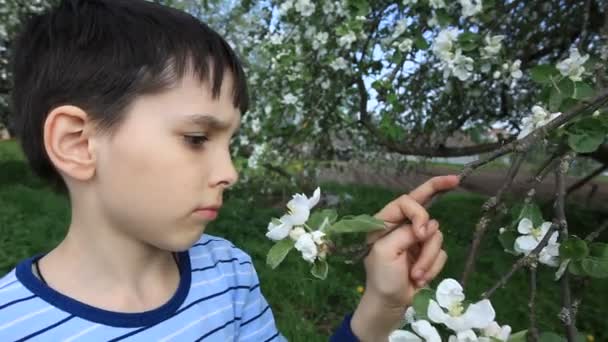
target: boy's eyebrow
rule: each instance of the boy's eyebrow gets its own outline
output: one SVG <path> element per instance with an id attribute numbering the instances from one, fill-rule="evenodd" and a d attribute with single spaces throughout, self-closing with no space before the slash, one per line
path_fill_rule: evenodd
<path id="1" fill-rule="evenodd" d="M 218 130 L 227 130 L 230 128 L 231 124 L 228 122 L 223 121 L 210 114 L 192 114 L 185 117 L 185 122 L 196 125 L 201 127 L 213 129 Z M 240 127 L 240 121 L 235 131 L 235 135 L 239 131 Z"/>

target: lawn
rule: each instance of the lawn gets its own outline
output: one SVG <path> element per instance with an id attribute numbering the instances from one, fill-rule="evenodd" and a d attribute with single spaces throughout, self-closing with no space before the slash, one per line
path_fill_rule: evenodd
<path id="1" fill-rule="evenodd" d="M 328 279 L 324 281 L 315 280 L 309 273 L 308 266 L 293 252 L 277 270 L 270 270 L 265 264 L 265 254 L 272 244 L 264 236 L 267 223 L 271 217 L 280 215 L 282 209 L 276 207 L 277 200 L 260 195 L 256 188 L 229 193 L 219 219 L 207 229 L 209 233 L 226 237 L 251 255 L 259 274 L 262 290 L 271 304 L 280 330 L 292 341 L 324 341 L 346 313 L 354 309 L 360 295 L 356 288 L 364 284 L 364 275 L 361 265 L 331 263 Z M 21 259 L 51 248 L 61 239 L 69 219 L 68 205 L 65 199 L 53 193 L 31 174 L 13 142 L 0 142 L 0 275 L 6 273 Z M 441 277 L 459 277 L 462 270 L 473 228 L 479 217 L 483 197 L 472 194 L 447 194 L 433 204 L 430 213 L 442 223 L 449 260 Z M 608 280 L 596 280 L 583 290 L 583 304 L 578 313 L 579 329 L 594 335 L 596 341 L 608 341 L 607 324 Z M 478 271 L 472 278 L 467 293 L 472 299 L 487 289 L 507 270 L 515 259 L 502 251 L 494 230 L 485 240 L 477 266 Z M 498 314 L 497 321 L 511 324 L 516 332 L 527 327 L 527 276 L 521 271 L 505 288 L 498 291 L 492 299 Z M 351 194 L 353 200 L 342 204 L 337 208 L 340 214 L 373 213 L 398 194 L 389 190 L 358 186 L 342 186 L 324 183 L 321 188 L 326 192 Z M 556 314 L 559 310 L 559 285 L 552 280 L 554 270 L 541 267 L 539 277 L 539 288 L 537 311 L 540 329 L 562 332 Z M 601 214 L 571 205 L 568 209 L 570 225 L 582 234 L 595 228 Z"/>

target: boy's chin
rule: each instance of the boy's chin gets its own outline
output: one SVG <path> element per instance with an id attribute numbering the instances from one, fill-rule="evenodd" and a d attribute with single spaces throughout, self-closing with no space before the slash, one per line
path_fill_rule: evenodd
<path id="1" fill-rule="evenodd" d="M 201 225 L 198 230 L 194 230 L 178 232 L 174 232 L 166 237 L 163 241 L 159 241 L 153 244 L 161 249 L 173 252 L 182 252 L 187 250 L 191 248 L 196 242 L 200 240 L 205 230 L 205 226 Z"/>

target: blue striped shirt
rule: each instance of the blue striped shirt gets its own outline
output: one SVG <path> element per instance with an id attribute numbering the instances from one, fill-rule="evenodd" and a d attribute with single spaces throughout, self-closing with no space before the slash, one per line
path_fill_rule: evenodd
<path id="1" fill-rule="evenodd" d="M 60 293 L 47 286 L 32 273 L 32 262 L 43 255 L 38 255 L 25 260 L 0 280 L 0 341 L 211 341 L 283 341 L 287 340 L 277 331 L 272 311 L 260 289 L 259 280 L 249 255 L 226 240 L 205 234 L 192 248 L 179 254 L 180 282 L 177 290 L 171 299 L 159 308 L 141 313 L 121 313 L 100 309 L 75 300 Z"/>

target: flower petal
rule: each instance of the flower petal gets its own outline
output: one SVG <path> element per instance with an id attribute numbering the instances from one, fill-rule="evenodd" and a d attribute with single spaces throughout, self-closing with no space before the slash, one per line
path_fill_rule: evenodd
<path id="1" fill-rule="evenodd" d="M 485 299 L 470 305 L 462 317 L 470 323 L 471 327 L 481 329 L 489 325 L 495 318 L 495 312 L 490 301 Z"/>
<path id="2" fill-rule="evenodd" d="M 437 323 L 444 323 L 449 316 L 446 314 L 436 301 L 431 299 L 429 302 L 429 305 L 427 311 L 427 315 L 432 322 Z"/>
<path id="3" fill-rule="evenodd" d="M 320 199 L 320 189 L 321 188 L 317 187 L 314 192 L 312 197 L 309 199 L 308 200 L 308 208 L 311 209 L 317 205 Z"/>
<path id="4" fill-rule="evenodd" d="M 288 236 L 292 227 L 291 223 L 287 219 L 286 222 L 281 219 L 281 222 L 278 224 L 274 222 L 270 222 L 268 226 L 268 231 L 265 236 L 270 239 L 276 241 L 282 240 Z"/>
<path id="5" fill-rule="evenodd" d="M 462 302 L 465 298 L 462 287 L 455 279 L 447 278 L 442 281 L 438 286 L 436 292 L 436 299 L 440 306 L 444 308 L 448 308 L 452 305 L 456 303 Z"/>
<path id="6" fill-rule="evenodd" d="M 524 234 L 532 234 L 533 224 L 531 220 L 527 218 L 523 218 L 519 223 L 517 229 L 519 233 Z"/>
<path id="7" fill-rule="evenodd" d="M 389 336 L 389 342 L 424 342 L 421 338 L 414 334 L 408 331 L 404 330 L 394 330 Z"/>
<path id="8" fill-rule="evenodd" d="M 419 320 L 411 324 L 412 328 L 419 336 L 423 337 L 426 342 L 441 342 L 441 338 L 436 328 L 431 325 L 428 321 L 424 320 Z"/>
<path id="9" fill-rule="evenodd" d="M 529 235 L 524 235 L 519 237 L 515 240 L 514 249 L 515 251 L 519 253 L 528 254 L 538 245 L 538 242 L 533 236 Z"/>
<path id="10" fill-rule="evenodd" d="M 472 329 L 468 329 L 463 331 L 457 332 L 457 340 L 460 342 L 477 342 L 478 339 L 476 335 Z"/>
<path id="11" fill-rule="evenodd" d="M 407 308 L 407 309 L 404 316 L 405 322 L 409 324 L 414 322 L 416 313 L 413 307 L 414 306 L 411 306 Z"/>
<path id="12" fill-rule="evenodd" d="M 552 222 L 545 222 L 543 223 L 542 224 L 540 228 L 541 230 L 541 238 L 545 236 L 551 227 L 552 226 Z"/>

